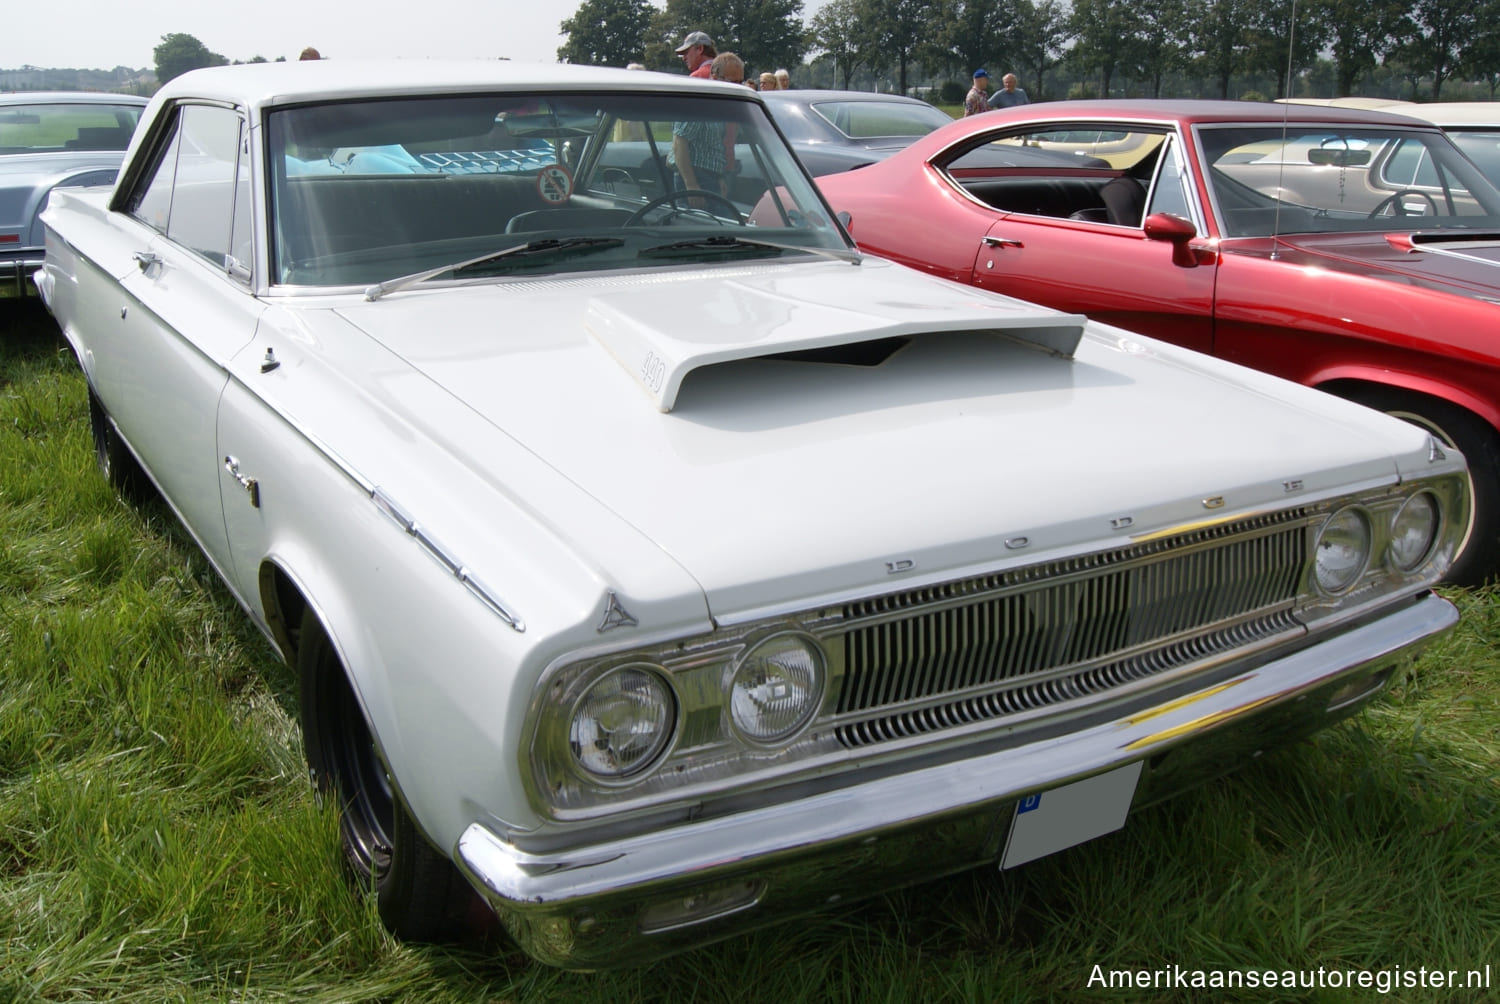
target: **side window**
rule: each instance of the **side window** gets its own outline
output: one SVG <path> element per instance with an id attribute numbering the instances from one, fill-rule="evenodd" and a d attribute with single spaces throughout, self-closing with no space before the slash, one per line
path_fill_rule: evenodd
<path id="1" fill-rule="evenodd" d="M 174 127 L 173 135 L 158 163 L 150 182 L 136 203 L 133 215 L 147 225 L 161 232 L 166 232 L 170 215 L 180 144 L 180 120 Z"/>
<path id="2" fill-rule="evenodd" d="M 1427 154 L 1426 145 L 1419 141 L 1406 139 L 1399 141 L 1386 161 L 1383 172 L 1383 180 L 1394 188 L 1436 188 L 1439 184 L 1435 168 Z"/>
<path id="3" fill-rule="evenodd" d="M 1147 214 L 1168 213 L 1189 219 L 1193 219 L 1188 200 L 1186 182 L 1177 150 L 1177 144 L 1173 138 L 1169 137 L 1159 163 L 1155 183 L 1151 193 Z"/>
<path id="4" fill-rule="evenodd" d="M 222 268 L 231 252 L 231 237 L 236 191 L 236 169 L 239 157 L 241 118 L 232 109 L 206 106 L 190 106 L 183 110 L 179 137 L 181 144 L 167 235 L 170 239 Z"/>

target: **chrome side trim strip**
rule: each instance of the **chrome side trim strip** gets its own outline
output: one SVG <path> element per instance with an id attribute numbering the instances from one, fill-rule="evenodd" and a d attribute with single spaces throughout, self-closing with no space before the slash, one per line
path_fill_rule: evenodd
<path id="1" fill-rule="evenodd" d="M 230 368 L 228 378 L 271 411 L 371 499 L 379 510 L 415 540 L 444 566 L 479 600 L 518 633 L 525 631 L 525 621 L 473 575 L 464 563 L 427 533 L 423 527 L 386 493 L 366 478 L 352 465 L 272 398 L 241 378 Z"/>
<path id="2" fill-rule="evenodd" d="M 371 489 L 371 497 L 378 509 L 395 523 L 433 556 L 473 594 L 518 633 L 525 632 L 525 622 L 510 610 L 483 585 L 458 558 L 427 533 L 424 528 L 379 487 Z"/>

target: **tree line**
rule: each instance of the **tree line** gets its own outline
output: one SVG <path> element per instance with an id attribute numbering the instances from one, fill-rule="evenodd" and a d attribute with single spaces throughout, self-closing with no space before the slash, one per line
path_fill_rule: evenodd
<path id="1" fill-rule="evenodd" d="M 557 52 L 562 62 L 622 66 L 635 61 L 661 71 L 680 67 L 674 49 L 688 31 L 703 30 L 754 68 L 801 67 L 803 85 L 818 81 L 848 89 L 858 79 L 884 81 L 905 94 L 916 80 L 946 80 L 963 87 L 975 67 L 1016 73 L 1033 98 L 1120 95 L 1240 97 L 1235 84 L 1265 87 L 1268 96 L 1342 96 L 1375 83 L 1404 97 L 1440 100 L 1445 86 L 1457 81 L 1475 84 L 1492 99 L 1500 82 L 1500 0 L 1071 0 L 830 0 L 804 21 L 802 0 L 670 0 L 659 10 L 648 0 L 583 0 L 574 15 L 560 24 L 566 42 Z"/>

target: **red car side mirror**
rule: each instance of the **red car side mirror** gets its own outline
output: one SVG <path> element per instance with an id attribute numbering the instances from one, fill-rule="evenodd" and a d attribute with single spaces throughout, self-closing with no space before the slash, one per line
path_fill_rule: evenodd
<path id="1" fill-rule="evenodd" d="M 1146 239 L 1170 242 L 1173 248 L 1172 260 L 1174 265 L 1182 267 L 1196 267 L 1199 262 L 1188 242 L 1197 235 L 1196 228 L 1191 221 L 1183 217 L 1168 213 L 1156 213 L 1147 217 L 1143 224 Z"/>

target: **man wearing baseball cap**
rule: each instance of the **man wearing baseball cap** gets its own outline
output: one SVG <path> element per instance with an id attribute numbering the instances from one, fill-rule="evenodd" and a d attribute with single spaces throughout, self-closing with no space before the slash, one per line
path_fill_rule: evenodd
<path id="1" fill-rule="evenodd" d="M 989 76 L 984 67 L 973 71 L 973 85 L 966 95 L 964 102 L 964 113 L 965 117 L 989 110 L 986 98 Z"/>
<path id="2" fill-rule="evenodd" d="M 709 79 L 711 63 L 717 52 L 712 39 L 706 32 L 694 31 L 687 34 L 682 44 L 674 51 L 684 59 L 691 77 Z"/>

